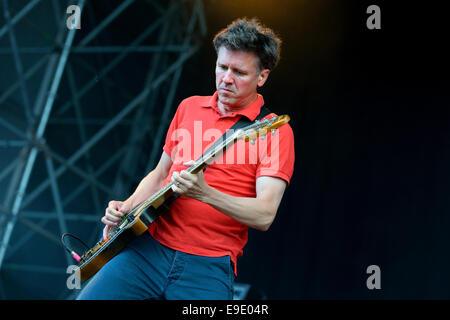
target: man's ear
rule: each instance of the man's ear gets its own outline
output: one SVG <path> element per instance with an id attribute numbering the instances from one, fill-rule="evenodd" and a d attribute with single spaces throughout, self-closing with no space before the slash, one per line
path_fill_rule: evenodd
<path id="1" fill-rule="evenodd" d="M 257 85 L 258 87 L 262 87 L 268 78 L 270 71 L 269 69 L 263 69 L 258 76 L 258 80 Z"/>

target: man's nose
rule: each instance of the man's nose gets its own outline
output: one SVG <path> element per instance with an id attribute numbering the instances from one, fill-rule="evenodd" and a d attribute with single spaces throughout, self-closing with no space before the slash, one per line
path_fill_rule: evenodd
<path id="1" fill-rule="evenodd" d="M 229 70 L 224 74 L 223 78 L 223 82 L 229 84 L 233 83 L 234 80 L 230 70 Z"/>

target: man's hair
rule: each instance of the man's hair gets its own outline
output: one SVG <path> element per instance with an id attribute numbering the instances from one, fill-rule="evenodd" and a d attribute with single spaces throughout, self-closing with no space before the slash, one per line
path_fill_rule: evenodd
<path id="1" fill-rule="evenodd" d="M 267 69 L 272 70 L 278 63 L 280 55 L 281 39 L 271 29 L 264 26 L 255 18 L 249 20 L 246 18 L 242 18 L 234 21 L 214 36 L 213 43 L 217 53 L 222 46 L 230 50 L 240 50 L 255 53 L 259 59 L 259 70 Z"/>

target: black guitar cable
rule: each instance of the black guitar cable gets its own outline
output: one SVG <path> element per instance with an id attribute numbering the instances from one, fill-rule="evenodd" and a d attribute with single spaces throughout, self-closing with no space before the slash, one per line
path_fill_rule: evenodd
<path id="1" fill-rule="evenodd" d="M 78 262 L 81 258 L 76 252 L 69 248 L 69 246 L 64 242 L 64 238 L 67 236 L 69 236 L 77 240 L 81 243 L 89 250 L 89 246 L 86 245 L 81 239 L 74 235 L 69 233 L 63 233 L 61 237 L 61 242 L 63 246 L 71 255 L 74 259 Z"/>

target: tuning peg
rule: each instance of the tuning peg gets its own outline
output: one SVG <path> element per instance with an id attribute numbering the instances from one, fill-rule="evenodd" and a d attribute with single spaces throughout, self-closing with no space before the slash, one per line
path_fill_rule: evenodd
<path id="1" fill-rule="evenodd" d="M 256 139 L 252 139 L 251 141 L 250 139 L 250 142 L 253 146 L 255 143 Z"/>

